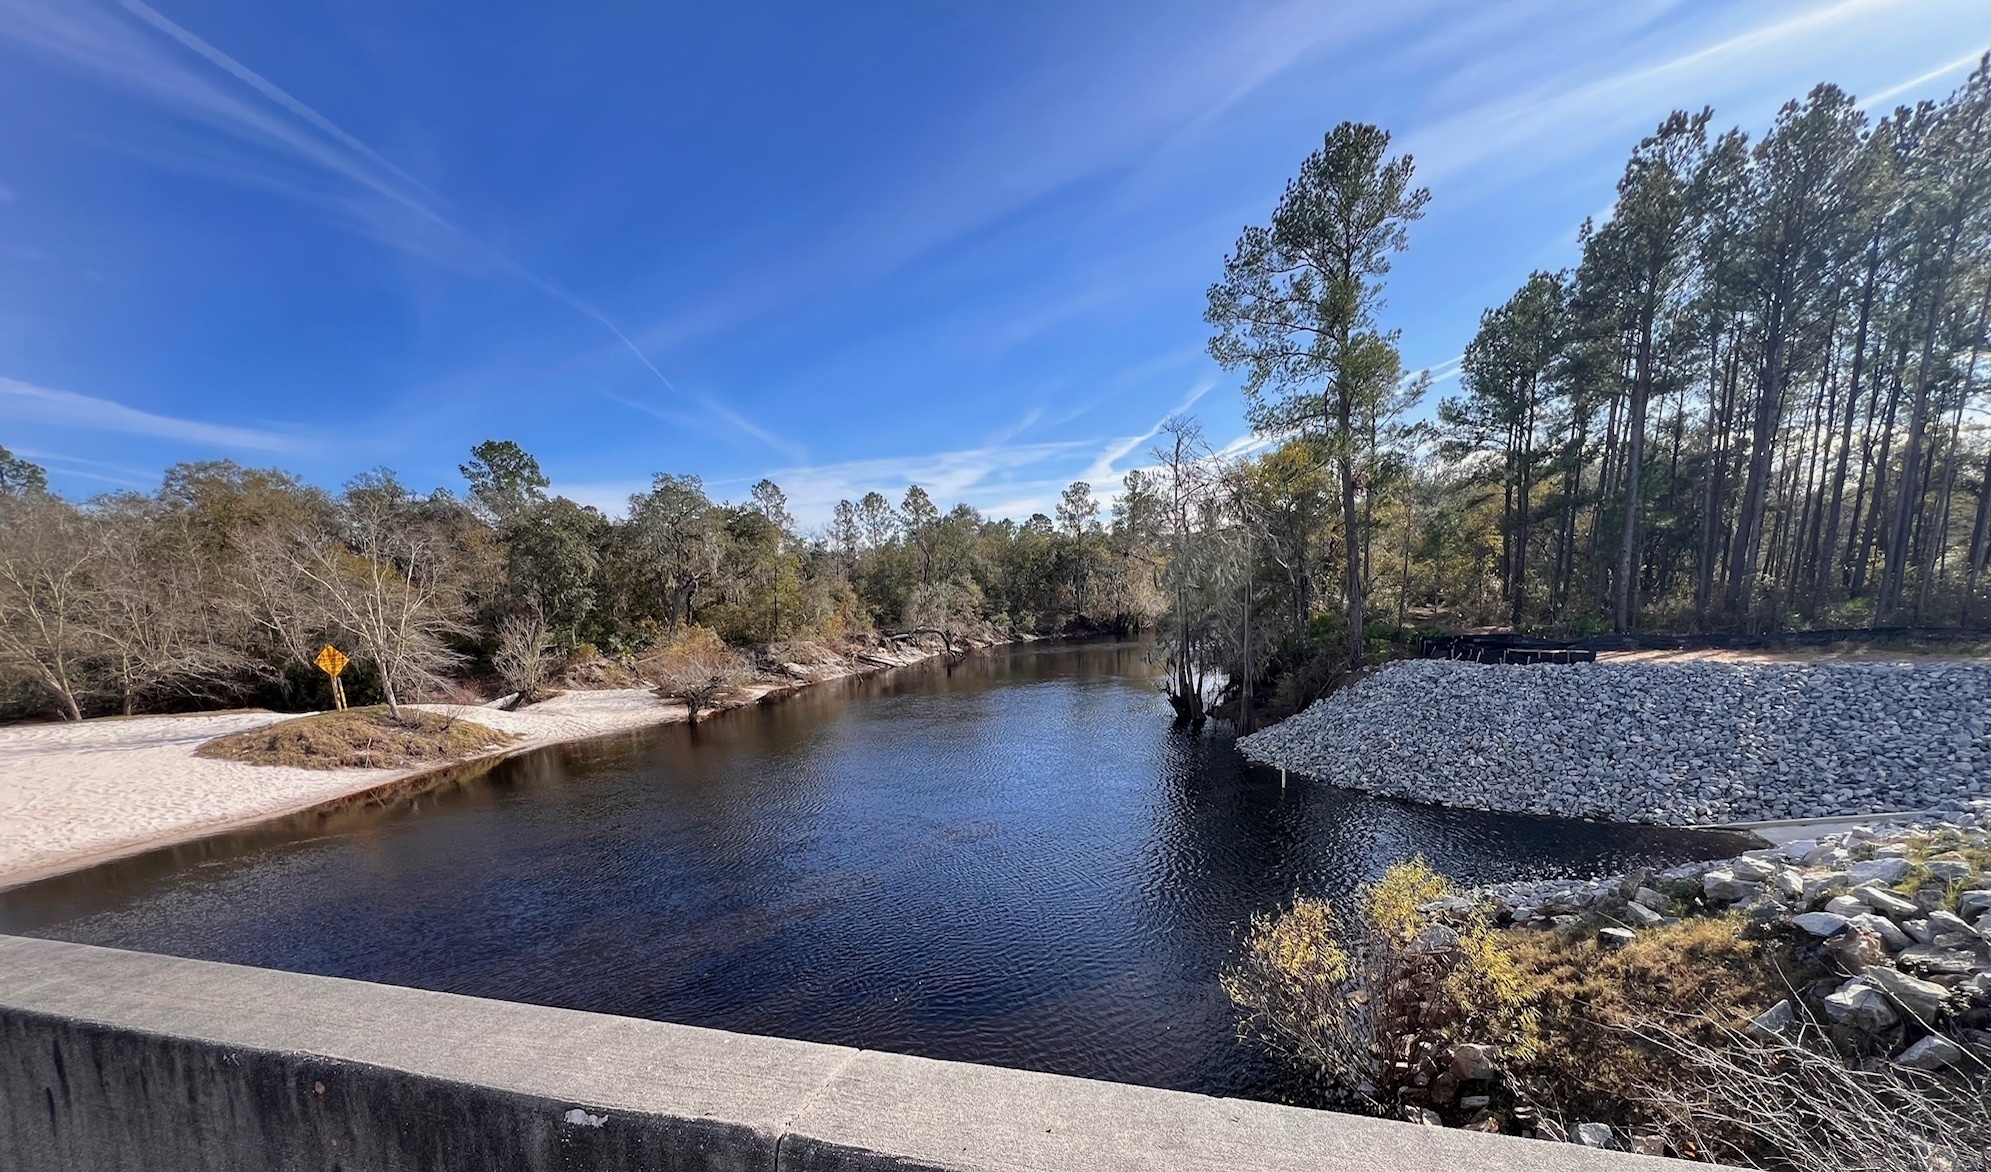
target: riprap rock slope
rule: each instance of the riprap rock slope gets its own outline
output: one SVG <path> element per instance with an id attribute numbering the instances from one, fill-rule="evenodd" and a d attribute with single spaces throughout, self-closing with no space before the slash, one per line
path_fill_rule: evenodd
<path id="1" fill-rule="evenodd" d="M 1926 810 L 1991 794 L 1991 663 L 1842 664 L 1620 663 L 1514 666 L 1435 660 L 1399 661 L 1238 743 L 1246 756 L 1348 788 L 1428 802 L 1493 810 L 1685 825 Z"/>

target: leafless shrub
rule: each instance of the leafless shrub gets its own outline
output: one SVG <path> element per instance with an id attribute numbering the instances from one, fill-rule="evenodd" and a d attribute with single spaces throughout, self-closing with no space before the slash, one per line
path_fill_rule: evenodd
<path id="1" fill-rule="evenodd" d="M 494 665 L 510 690 L 517 694 L 517 705 L 529 704 L 538 698 L 552 669 L 551 634 L 546 616 L 539 607 L 527 607 L 513 612 L 500 620 L 497 629 L 497 646 L 493 657 Z"/>
<path id="2" fill-rule="evenodd" d="M 1732 1030 L 1721 1029 L 1717 1043 L 1699 1040 L 1678 1024 L 1649 1018 L 1626 1026 L 1639 1040 L 1675 1059 L 1681 1076 L 1649 1100 L 1677 1137 L 1690 1141 L 1702 1156 L 1724 1163 L 1807 1172 L 1984 1172 L 1991 1167 L 1991 1114 L 1981 1087 L 1881 1061 L 1853 1064 L 1834 1052 L 1819 1030 L 1808 1026 L 1793 1038 L 1763 1041 Z M 1693 1018 L 1693 1032 L 1706 1036 L 1706 1022 Z"/>
<path id="3" fill-rule="evenodd" d="M 659 697 L 682 700 L 687 705 L 690 720 L 696 722 L 702 712 L 711 709 L 718 700 L 751 678 L 750 666 L 745 658 L 726 646 L 710 628 L 688 627 L 668 644 L 644 659 L 639 666 L 644 678 L 652 682 Z"/>

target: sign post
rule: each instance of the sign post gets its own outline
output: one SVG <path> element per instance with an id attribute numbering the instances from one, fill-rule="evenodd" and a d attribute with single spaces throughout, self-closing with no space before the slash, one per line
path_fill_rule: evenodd
<path id="1" fill-rule="evenodd" d="M 348 707 L 340 678 L 340 674 L 349 662 L 349 658 L 335 647 L 328 644 L 322 648 L 314 663 L 329 676 L 336 709 L 342 711 Z"/>

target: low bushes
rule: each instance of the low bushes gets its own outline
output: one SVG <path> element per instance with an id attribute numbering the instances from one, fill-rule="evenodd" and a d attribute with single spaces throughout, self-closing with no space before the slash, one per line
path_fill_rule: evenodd
<path id="1" fill-rule="evenodd" d="M 1522 975 L 1492 924 L 1477 916 L 1457 925 L 1437 923 L 1418 909 L 1450 895 L 1449 884 L 1420 861 L 1396 866 L 1354 901 L 1353 915 L 1344 919 L 1327 900 L 1301 896 L 1282 912 L 1253 919 L 1240 961 L 1222 977 L 1225 990 L 1244 1013 L 1246 1031 L 1315 1084 L 1327 1100 L 1351 1100 L 1383 1112 L 1405 1100 L 1439 1048 L 1457 1038 L 1499 1034 L 1523 1049 L 1536 1026 L 1523 1001 Z"/>
<path id="2" fill-rule="evenodd" d="M 690 720 L 695 722 L 702 712 L 710 709 L 752 678 L 752 666 L 745 656 L 727 646 L 712 629 L 697 626 L 685 628 L 676 637 L 647 654 L 638 664 L 638 671 L 662 698 L 682 700 L 687 706 Z"/>
<path id="3" fill-rule="evenodd" d="M 1824 975 L 1816 955 L 1739 914 L 1693 915 L 1628 933 L 1571 922 L 1552 932 L 1496 927 L 1487 908 L 1459 896 L 1420 860 L 1394 867 L 1342 907 L 1302 895 L 1281 911 L 1254 919 L 1222 985 L 1241 1011 L 1245 1030 L 1313 1090 L 1319 1105 L 1355 1106 L 1383 1115 L 1549 1139 L 1579 1138 L 1645 1152 L 1810 1172 L 1982 1172 L 1991 1167 L 1991 1118 L 1981 1066 L 1933 1076 L 1864 1056 L 1803 1015 L 1781 1036 L 1750 1029 L 1752 1020 Z"/>

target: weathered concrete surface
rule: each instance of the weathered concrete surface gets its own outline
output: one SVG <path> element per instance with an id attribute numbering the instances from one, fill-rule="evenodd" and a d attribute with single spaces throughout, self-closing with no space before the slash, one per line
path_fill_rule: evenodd
<path id="1" fill-rule="evenodd" d="M 1239 1169 L 1305 1172 L 1625 1172 L 1685 1165 L 1587 1149 L 1186 1094 L 24 938 L 0 937 L 0 1167 L 10 1172 L 201 1172 L 243 1169 L 410 1170 L 792 1170 L 796 1172 L 1094 1172 L 1234 1172 Z"/>
<path id="2" fill-rule="evenodd" d="M 1096 1172 L 1631 1172 L 1688 1167 L 1681 1162 L 1597 1151 L 1573 1145 L 1482 1134 L 1253 1102 L 866 1051 L 842 1071 L 794 1124 L 781 1145 L 781 1172 L 906 1172 L 909 1168 L 947 1172 L 1014 1172 L 1021 1169 Z"/>
<path id="3" fill-rule="evenodd" d="M 775 1143 L 800 1105 L 855 1053 L 839 1048 L 355 982 L 37 940 L 0 937 L 0 1167 L 10 1170 L 377 1169 L 765 1169 L 773 1166 Z M 573 1109 L 606 1121 L 566 1123 Z"/>

